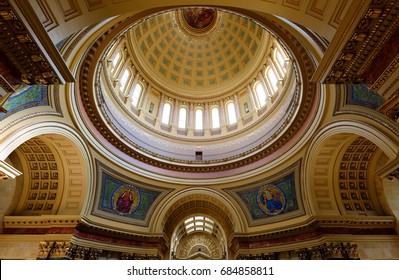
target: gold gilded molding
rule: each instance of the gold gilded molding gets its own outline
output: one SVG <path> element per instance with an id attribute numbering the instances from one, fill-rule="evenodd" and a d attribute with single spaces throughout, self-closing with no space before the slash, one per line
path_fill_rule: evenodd
<path id="1" fill-rule="evenodd" d="M 399 16 L 396 11 L 399 7 L 399 2 L 390 0 L 383 1 L 372 1 L 363 16 L 358 22 L 356 27 L 348 40 L 344 43 L 344 47 L 334 62 L 331 62 L 331 68 L 327 76 L 323 82 L 329 84 L 363 83 L 367 80 L 366 73 L 374 60 L 378 55 L 386 43 L 394 33 L 399 25 Z M 387 77 L 378 79 L 378 83 L 374 85 L 373 90 L 376 91 Z M 389 72 L 385 71 L 383 76 L 392 71 L 392 68 Z"/>

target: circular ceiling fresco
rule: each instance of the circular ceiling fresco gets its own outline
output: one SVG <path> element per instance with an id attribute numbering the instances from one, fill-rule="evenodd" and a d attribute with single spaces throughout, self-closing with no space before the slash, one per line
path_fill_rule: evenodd
<path id="1" fill-rule="evenodd" d="M 199 8 L 194 7 L 190 8 L 187 8 L 179 10 L 182 18 L 187 25 L 195 32 L 199 33 L 199 34 L 203 33 L 208 30 L 213 26 L 216 21 L 217 15 L 217 10 L 212 8 Z"/>

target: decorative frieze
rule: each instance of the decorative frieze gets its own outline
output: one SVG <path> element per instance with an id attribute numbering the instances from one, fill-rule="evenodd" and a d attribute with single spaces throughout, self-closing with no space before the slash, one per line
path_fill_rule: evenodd
<path id="1" fill-rule="evenodd" d="M 39 251 L 37 259 L 61 259 L 65 258 L 66 254 L 69 244 L 69 242 L 65 241 L 43 241 L 39 243 Z"/>
<path id="2" fill-rule="evenodd" d="M 103 259 L 126 260 L 161 260 L 161 257 L 159 255 L 145 254 L 129 253 L 123 252 L 119 252 L 106 250 L 81 246 L 74 244 L 70 244 L 70 245 L 65 254 L 65 258 L 72 260 L 96 260 Z"/>
<path id="3" fill-rule="evenodd" d="M 373 60 L 382 54 L 386 57 L 393 57 L 398 53 L 393 53 L 392 48 L 382 49 L 390 39 L 399 25 L 399 18 L 396 12 L 399 6 L 397 1 L 384 0 L 386 1 L 372 1 L 363 16 L 358 22 L 356 27 L 353 32 L 351 37 L 347 40 L 343 48 L 337 58 L 333 63 L 328 75 L 324 81 L 329 84 L 334 83 L 364 83 L 366 80 L 368 84 L 373 84 L 382 73 L 383 67 L 377 68 L 374 67 Z M 372 89 L 377 92 L 378 88 L 375 87 Z M 384 80 L 388 79 L 385 76 Z"/>
<path id="4" fill-rule="evenodd" d="M 357 244 L 345 243 L 328 243 L 322 245 L 310 248 L 301 249 L 296 251 L 298 258 L 302 260 L 317 260 L 340 259 L 360 259 Z"/>
<path id="5" fill-rule="evenodd" d="M 333 243 L 326 243 L 319 246 L 310 247 L 297 250 L 276 252 L 270 253 L 248 254 L 241 254 L 237 256 L 237 260 L 277 260 L 288 259 L 311 260 L 320 260 L 343 259 L 360 259 L 358 248 L 358 244 L 348 243 L 343 243 L 335 242 Z"/>
<path id="6" fill-rule="evenodd" d="M 14 8 L 9 1 L 4 0 L 0 10 L 1 41 L 0 46 L 1 51 L 10 59 L 9 68 L 17 69 L 14 74 L 17 79 L 8 80 L 12 83 L 11 86 L 22 83 L 29 84 L 43 84 L 45 85 L 56 84 L 75 81 L 73 77 L 62 60 L 59 60 L 58 67 L 54 67 L 55 61 L 48 58 L 47 52 L 52 52 L 53 57 L 56 59 L 61 56 L 55 50 L 55 46 L 51 51 L 49 46 L 44 52 L 42 45 L 53 46 L 50 38 L 38 37 L 37 35 L 29 31 L 25 24 L 25 15 L 21 15 L 20 11 Z M 32 9 L 23 2 L 22 9 Z M 60 69 L 66 71 L 60 75 Z"/>
<path id="7" fill-rule="evenodd" d="M 245 255 L 238 255 L 237 260 L 278 260 L 278 254 L 276 253 L 267 253 L 269 254 L 261 253 L 263 254 L 259 254 L 251 255 L 253 254 Z"/>

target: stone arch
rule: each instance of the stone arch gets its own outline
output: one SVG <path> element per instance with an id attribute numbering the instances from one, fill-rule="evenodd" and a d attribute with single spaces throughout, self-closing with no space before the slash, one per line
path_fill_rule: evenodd
<path id="1" fill-rule="evenodd" d="M 221 248 L 216 239 L 211 236 L 203 233 L 199 233 L 194 235 L 190 235 L 183 238 L 182 243 L 178 248 L 178 250 L 176 253 L 176 259 L 186 259 L 195 258 L 197 253 L 199 252 L 203 253 L 207 259 L 220 259 L 224 256 Z"/>
<path id="2" fill-rule="evenodd" d="M 394 142 L 386 135 L 366 124 L 348 121 L 348 122 L 333 123 L 327 126 L 314 138 L 307 151 L 304 162 L 304 185 L 307 189 L 304 190 L 305 201 L 309 203 L 309 208 L 312 215 L 346 215 L 351 208 L 345 204 L 347 199 L 349 203 L 353 199 L 361 201 L 357 196 L 367 197 L 369 195 L 373 196 L 374 203 L 377 204 L 372 215 L 383 215 L 383 212 L 377 200 L 376 188 L 374 180 L 374 173 L 376 169 L 376 162 L 381 155 L 385 155 L 389 160 L 393 160 L 396 156 L 398 149 Z M 364 146 L 370 145 L 370 158 L 360 158 L 355 161 L 350 159 L 345 159 L 345 155 L 349 154 L 351 148 L 363 139 L 366 141 Z M 358 210 L 362 210 L 362 207 L 355 207 L 353 214 L 358 214 Z M 352 182 L 357 182 L 352 186 L 348 186 Z M 359 169 L 358 165 L 362 165 L 363 170 Z M 364 185 L 360 186 L 360 182 L 366 184 L 366 187 Z M 314 165 L 316 168 L 309 167 Z M 346 176 L 352 176 L 352 179 Z M 367 184 L 370 185 L 370 191 Z M 347 198 L 345 192 L 349 195 Z M 353 164 L 353 168 L 349 165 Z"/>
<path id="3" fill-rule="evenodd" d="M 196 187 L 195 187 L 177 192 L 156 209 L 154 214 L 154 218 L 150 223 L 152 228 L 157 232 L 167 232 L 169 228 L 177 219 L 175 214 L 182 214 L 184 217 L 194 213 L 198 213 L 192 210 L 199 207 L 202 214 L 205 210 L 214 218 L 226 226 L 226 230 L 231 233 L 238 232 L 243 232 L 246 224 L 244 214 L 238 211 L 239 207 L 232 206 L 232 201 L 220 192 L 208 188 Z M 218 215 L 218 217 L 214 217 L 214 215 Z"/>
<path id="4" fill-rule="evenodd" d="M 225 240 L 229 240 L 236 233 L 243 232 L 245 223 L 244 222 L 243 213 L 238 212 L 239 207 L 234 207 L 229 199 L 217 191 L 208 188 L 194 187 L 187 190 L 183 190 L 178 192 L 159 206 L 153 216 L 154 218 L 151 222 L 151 226 L 157 232 L 163 232 L 166 238 L 170 241 L 175 230 L 187 218 L 194 215 L 201 215 L 212 218 L 220 227 L 225 237 Z"/>
<path id="5" fill-rule="evenodd" d="M 19 168 L 23 169 L 24 173 L 16 179 L 24 187 L 19 191 L 22 195 L 19 202 L 14 201 L 15 215 L 82 215 L 88 190 L 92 183 L 93 174 L 91 157 L 86 145 L 79 135 L 68 126 L 55 122 L 47 122 L 45 127 L 42 122 L 26 126 L 12 134 L 1 147 L 0 154 L 1 160 L 11 157 L 18 162 Z M 38 211 L 44 207 L 48 207 L 47 211 Z M 14 198 L 19 200 L 19 196 Z"/>

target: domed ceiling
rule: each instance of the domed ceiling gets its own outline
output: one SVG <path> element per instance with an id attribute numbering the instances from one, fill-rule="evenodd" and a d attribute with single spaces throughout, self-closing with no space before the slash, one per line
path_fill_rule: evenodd
<path id="1" fill-rule="evenodd" d="M 304 47 L 287 31 L 269 21 L 261 23 L 245 15 L 221 9 L 197 7 L 162 11 L 140 18 L 124 18 L 111 28 L 104 29 L 104 33 L 92 46 L 85 58 L 85 64 L 81 73 L 81 89 L 83 105 L 98 134 L 96 138 L 113 156 L 124 161 L 130 166 L 176 177 L 198 176 L 205 172 L 211 177 L 223 177 L 245 172 L 263 166 L 283 153 L 281 147 L 286 151 L 307 131 L 302 126 L 311 124 L 308 118 L 317 99 L 314 94 L 315 88 L 299 78 L 304 75 L 309 79 L 315 69 Z M 266 76 L 268 67 L 277 67 L 273 61 L 277 49 L 284 50 L 288 55 L 288 68 L 279 70 L 284 76 L 279 82 L 278 90 L 269 96 L 268 105 L 256 105 L 255 86 L 259 82 L 270 86 Z M 140 82 L 145 88 L 141 103 L 135 109 L 129 100 L 132 89 L 126 93 L 120 92 L 112 67 L 112 55 L 122 49 L 124 60 L 119 68 L 120 73 L 126 66 L 132 69 L 131 84 Z M 237 114 L 237 124 L 229 125 L 226 120 L 216 132 L 210 128 L 210 109 L 214 106 L 219 106 L 221 119 L 227 119 L 226 107 L 228 103 L 234 103 Z M 195 108 L 202 108 L 205 113 L 204 122 L 208 124 L 199 135 L 193 125 Z M 179 133 L 177 125 L 178 111 L 184 105 L 188 110 L 188 125 L 184 134 Z M 164 102 L 168 102 L 173 106 L 170 124 L 165 125 L 160 121 Z M 291 53 L 286 43 L 290 44 L 295 53 Z M 279 32 L 284 36 L 284 40 L 279 39 Z M 101 64 L 107 60 L 110 64 Z"/>
<path id="2" fill-rule="evenodd" d="M 270 34 L 263 29 L 260 25 L 242 16 L 210 8 L 186 8 L 159 14 L 149 18 L 134 26 L 128 34 L 138 61 L 146 73 L 155 75 L 152 81 L 162 87 L 173 91 L 177 94 L 195 98 L 199 97 L 204 98 L 221 94 L 233 90 L 254 73 L 259 62 L 263 58 Z"/>

